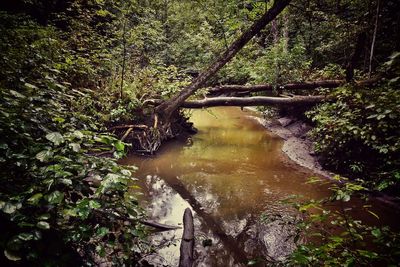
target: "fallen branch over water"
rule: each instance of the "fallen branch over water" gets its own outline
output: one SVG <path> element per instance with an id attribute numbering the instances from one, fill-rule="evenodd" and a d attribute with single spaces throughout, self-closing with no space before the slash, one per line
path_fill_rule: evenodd
<path id="1" fill-rule="evenodd" d="M 164 224 L 158 223 L 153 221 L 145 220 L 140 220 L 140 222 L 144 225 L 146 225 L 160 230 L 161 231 L 166 231 L 180 229 L 182 228 L 180 226 L 176 226 Z"/>
<path id="2" fill-rule="evenodd" d="M 318 104 L 326 98 L 325 96 L 305 96 L 283 97 L 264 97 L 260 96 L 258 97 L 224 97 L 206 98 L 201 100 L 185 101 L 180 107 L 187 108 L 201 108 L 219 106 L 264 106 L 268 105 L 279 106 L 288 106 Z"/>
<path id="3" fill-rule="evenodd" d="M 223 85 L 212 88 L 208 90 L 210 94 L 219 94 L 237 92 L 246 92 L 244 91 L 252 92 L 271 91 L 275 89 L 297 90 L 323 88 L 335 88 L 345 83 L 345 80 L 325 80 L 321 81 L 317 81 L 298 83 L 292 83 L 281 85 L 274 86 L 270 84 L 248 85 Z"/>
<path id="4" fill-rule="evenodd" d="M 270 84 L 248 85 L 223 85 L 211 88 L 207 91 L 212 95 L 231 93 L 241 93 L 245 92 L 250 93 L 266 91 L 273 91 L 274 89 L 283 90 L 308 90 L 320 88 L 336 88 L 345 84 L 346 80 L 339 79 L 337 80 L 325 80 L 305 82 L 290 83 L 276 86 Z M 366 86 L 371 85 L 377 82 L 378 78 L 371 79 L 360 81 L 356 81 L 355 84 L 359 86 Z"/>
<path id="5" fill-rule="evenodd" d="M 139 222 L 140 223 L 144 225 L 152 227 L 157 229 L 161 231 L 167 231 L 172 230 L 181 229 L 181 227 L 172 225 L 163 224 L 148 220 L 136 220 L 128 217 L 122 216 L 121 215 L 114 212 L 103 210 L 96 210 L 95 212 L 102 214 L 103 216 L 112 217 L 113 217 L 120 220 L 135 223 Z"/>

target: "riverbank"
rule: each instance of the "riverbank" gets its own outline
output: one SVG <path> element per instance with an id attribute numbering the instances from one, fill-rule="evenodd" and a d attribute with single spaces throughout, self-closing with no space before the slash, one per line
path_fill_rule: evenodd
<path id="1" fill-rule="evenodd" d="M 331 179 L 335 174 L 324 169 L 320 164 L 314 151 L 312 141 L 307 136 L 308 131 L 311 130 L 311 126 L 299 120 L 288 117 L 273 118 L 267 119 L 257 116 L 249 116 L 249 118 L 255 120 L 262 125 L 269 131 L 283 139 L 284 141 L 281 151 L 292 161 L 298 165 L 308 169 L 317 174 Z M 258 112 L 256 109 L 248 109 L 252 111 Z"/>
<path id="2" fill-rule="evenodd" d="M 330 179 L 337 174 L 324 169 L 318 161 L 318 156 L 315 154 L 312 141 L 308 138 L 307 133 L 313 128 L 303 121 L 287 117 L 273 118 L 267 119 L 256 116 L 248 116 L 252 119 L 255 120 L 262 125 L 269 131 L 283 139 L 284 141 L 283 145 L 281 149 L 285 156 L 291 161 L 298 165 L 308 169 L 317 174 Z M 378 201 L 387 205 L 396 210 L 400 210 L 400 203 L 398 198 L 379 192 L 371 192 L 371 194 Z M 255 109 L 248 109 L 254 112 L 259 112 Z"/>

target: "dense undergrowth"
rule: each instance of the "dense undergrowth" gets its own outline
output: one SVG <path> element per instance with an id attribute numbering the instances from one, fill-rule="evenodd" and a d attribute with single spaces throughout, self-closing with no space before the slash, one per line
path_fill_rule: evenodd
<path id="1" fill-rule="evenodd" d="M 368 197 L 364 192 L 368 189 L 362 180 L 352 181 L 342 177 L 334 176 L 335 183 L 328 182 L 315 177 L 310 179 L 308 183 L 330 184 L 331 195 L 325 198 L 303 202 L 295 198 L 286 200 L 294 206 L 303 215 L 303 220 L 296 225 L 304 240 L 291 255 L 285 264 L 290 266 L 396 266 L 400 258 L 400 235 L 397 229 L 379 225 L 376 221 L 380 221 L 379 210 L 374 212 L 371 204 L 367 201 Z M 374 219 L 376 223 L 366 222 L 368 216 Z M 361 203 L 354 207 L 354 201 Z M 359 218 L 360 214 L 364 214 L 363 220 Z"/>
<path id="2" fill-rule="evenodd" d="M 400 176 L 400 126 L 398 122 L 400 114 L 400 92 L 398 88 L 398 79 L 399 53 L 395 53 L 385 65 L 385 67 L 392 78 L 388 81 L 381 81 L 371 88 L 360 87 L 350 84 L 331 92 L 330 96 L 333 100 L 320 105 L 308 113 L 308 117 L 315 123 L 315 127 L 310 135 L 314 139 L 316 151 L 322 158 L 324 164 L 329 168 L 347 177 L 358 178 L 368 183 L 370 189 L 381 191 L 385 189 L 398 196 Z"/>
<path id="3" fill-rule="evenodd" d="M 98 55 L 91 57 L 81 50 L 92 48 L 70 49 L 75 38 L 65 38 L 64 33 L 52 26 L 42 26 L 27 16 L 14 16 L 1 11 L 0 16 L 1 75 L 0 140 L 0 169 L 2 180 L 0 188 L 1 228 L 3 232 L 0 239 L 2 249 L 1 266 L 7 266 L 12 263 L 39 266 L 96 265 L 103 261 L 121 265 L 125 263 L 134 264 L 138 259 L 141 252 L 146 250 L 141 239 L 145 232 L 138 221 L 143 215 L 134 195 L 128 191 L 134 184 L 133 167 L 120 167 L 114 159 L 97 157 L 96 154 L 113 149 L 115 159 L 126 154 L 126 145 L 113 136 L 103 132 L 105 122 L 112 122 L 113 117 L 107 117 L 110 110 L 115 107 L 113 93 L 98 94 L 94 92 L 99 87 L 93 86 L 93 80 L 103 78 L 100 72 L 107 71 L 107 65 L 98 68 Z"/>

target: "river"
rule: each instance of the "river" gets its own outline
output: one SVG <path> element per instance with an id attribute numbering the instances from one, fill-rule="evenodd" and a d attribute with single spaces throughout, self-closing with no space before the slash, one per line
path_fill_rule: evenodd
<path id="1" fill-rule="evenodd" d="M 196 242 L 196 266 L 240 266 L 247 261 L 264 255 L 257 248 L 254 226 L 261 218 L 277 215 L 283 217 L 293 215 L 293 209 L 280 201 L 295 195 L 308 199 L 317 199 L 325 197 L 329 194 L 327 186 L 306 183 L 308 178 L 316 175 L 292 162 L 281 152 L 282 140 L 268 131 L 253 118 L 259 115 L 252 111 L 231 107 L 221 107 L 205 110 L 191 111 L 191 120 L 199 132 L 185 140 L 173 140 L 164 145 L 155 157 L 130 156 L 120 163 L 128 165 L 136 165 L 139 169 L 136 175 L 144 192 L 141 200 L 151 219 L 161 223 L 176 225 L 182 225 L 182 218 L 185 208 L 190 207 L 194 214 Z M 152 235 L 152 242 L 160 247 L 158 254 L 150 259 L 156 265 L 178 266 L 179 246 L 182 230 L 175 230 Z M 271 236 L 264 241 L 275 247 L 279 246 L 279 239 L 284 236 Z M 283 248 L 272 253 L 278 260 L 293 248 Z"/>

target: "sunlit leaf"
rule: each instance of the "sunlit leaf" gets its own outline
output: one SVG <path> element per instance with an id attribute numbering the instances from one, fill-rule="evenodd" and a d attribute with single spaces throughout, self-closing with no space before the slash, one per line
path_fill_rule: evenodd
<path id="1" fill-rule="evenodd" d="M 43 229 L 45 230 L 50 229 L 50 224 L 47 222 L 43 221 L 39 221 L 36 225 L 38 228 Z"/>
<path id="2" fill-rule="evenodd" d="M 57 146 L 64 142 L 64 139 L 62 135 L 58 132 L 52 132 L 46 135 L 46 139 L 47 139 L 52 142 L 53 142 L 53 144 Z"/>

